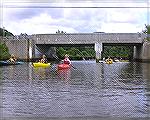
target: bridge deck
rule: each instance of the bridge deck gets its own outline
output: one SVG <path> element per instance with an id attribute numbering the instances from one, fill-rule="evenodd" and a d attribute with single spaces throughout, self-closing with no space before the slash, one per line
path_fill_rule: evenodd
<path id="1" fill-rule="evenodd" d="M 23 40 L 29 40 L 27 39 L 33 40 L 35 44 L 49 44 L 53 45 L 62 44 L 88 44 L 103 43 L 107 43 L 112 44 L 110 43 L 117 44 L 142 44 L 144 40 L 145 37 L 146 39 L 146 35 L 145 34 L 133 33 L 68 33 L 64 34 L 38 34 L 27 36 L 22 36 L 10 37 L 3 39 L 4 41 L 16 40 L 20 41 Z"/>
<path id="2" fill-rule="evenodd" d="M 137 33 L 75 33 L 77 34 L 73 33 L 75 34 L 37 34 L 32 36 L 32 40 L 33 38 L 36 42 L 36 44 L 93 44 L 97 42 L 100 43 L 143 43 L 143 40 L 145 36 Z"/>

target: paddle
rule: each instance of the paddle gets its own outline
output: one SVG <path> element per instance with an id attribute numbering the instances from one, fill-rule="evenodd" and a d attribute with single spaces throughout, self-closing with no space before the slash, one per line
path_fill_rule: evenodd
<path id="1" fill-rule="evenodd" d="M 53 55 L 53 59 L 54 57 L 57 61 L 61 61 L 61 59 L 57 57 L 57 56 L 53 54 L 52 57 Z"/>
<path id="2" fill-rule="evenodd" d="M 78 69 L 75 67 L 71 64 L 71 68 L 72 66 L 74 69 Z"/>

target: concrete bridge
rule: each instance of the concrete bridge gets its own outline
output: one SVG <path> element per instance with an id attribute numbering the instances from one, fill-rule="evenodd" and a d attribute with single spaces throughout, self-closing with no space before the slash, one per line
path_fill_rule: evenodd
<path id="1" fill-rule="evenodd" d="M 97 60 L 101 59 L 101 54 L 103 50 L 103 46 L 110 45 L 122 45 L 122 46 L 126 45 L 130 46 L 134 46 L 134 53 L 133 57 L 135 60 L 148 61 L 150 60 L 150 43 L 149 43 L 143 40 L 146 36 L 145 34 L 135 33 L 71 33 L 66 33 L 64 34 L 36 34 L 28 36 L 27 35 L 23 36 L 12 37 L 3 39 L 2 41 L 5 42 L 10 50 L 10 53 L 14 54 L 21 58 L 22 59 L 31 59 L 37 57 L 36 52 L 39 52 L 43 54 L 46 53 L 48 54 L 55 53 L 55 51 L 54 47 L 59 46 L 83 46 L 90 45 L 95 47 L 96 54 L 96 58 Z"/>

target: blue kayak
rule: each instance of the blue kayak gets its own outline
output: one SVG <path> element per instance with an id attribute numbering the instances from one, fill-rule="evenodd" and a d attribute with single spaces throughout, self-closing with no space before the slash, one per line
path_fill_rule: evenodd
<path id="1" fill-rule="evenodd" d="M 14 63 L 13 62 L 5 61 L 0 61 L 0 66 L 13 65 L 17 65 L 25 63 L 24 62 L 20 62 L 18 61 Z"/>

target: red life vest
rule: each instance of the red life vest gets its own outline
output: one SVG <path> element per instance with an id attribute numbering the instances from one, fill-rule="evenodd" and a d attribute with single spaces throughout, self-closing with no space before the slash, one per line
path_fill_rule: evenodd
<path id="1" fill-rule="evenodd" d="M 64 64 L 70 64 L 70 60 L 67 58 L 64 59 Z"/>

